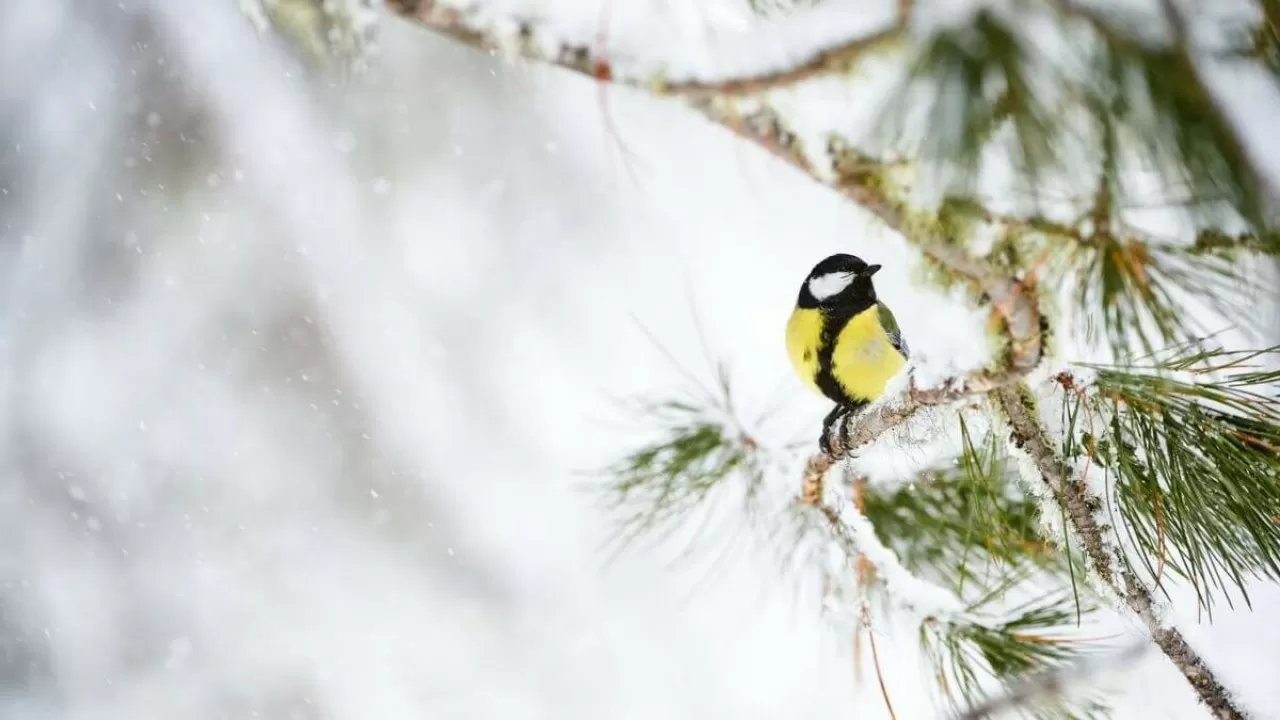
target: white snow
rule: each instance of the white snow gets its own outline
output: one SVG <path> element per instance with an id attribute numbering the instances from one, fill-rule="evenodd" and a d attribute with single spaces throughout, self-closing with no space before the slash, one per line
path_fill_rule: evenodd
<path id="1" fill-rule="evenodd" d="M 897 605 L 907 609 L 918 619 L 933 618 L 941 622 L 959 619 L 964 610 L 964 605 L 952 592 L 917 577 L 903 566 L 893 551 L 880 542 L 871 523 L 849 502 L 839 505 L 839 517 L 844 526 L 849 529 L 854 548 L 874 564 L 877 577 L 883 583 L 892 600 Z"/>
<path id="2" fill-rule="evenodd" d="M 562 46 L 606 48 L 616 75 L 637 78 L 660 76 L 670 81 L 701 80 L 762 74 L 811 58 L 815 49 L 835 46 L 851 38 L 872 34 L 891 25 L 895 3 L 891 0 L 868 2 L 826 2 L 794 9 L 764 23 L 750 15 L 745 2 L 734 0 L 700 0 L 694 3 L 677 0 L 645 0 L 637 3 L 612 0 L 461 0 L 446 3 L 459 9 L 476 27 L 510 33 L 516 29 L 513 20 L 530 22 L 534 31 L 532 41 L 546 53 L 556 55 Z"/>
<path id="3" fill-rule="evenodd" d="M 634 447 L 636 418 L 621 417 L 613 398 L 664 392 L 683 379 L 629 318 L 649 329 L 703 383 L 711 373 L 704 356 L 730 359 L 743 415 L 768 443 L 812 438 L 827 404 L 797 383 L 782 348 L 782 330 L 799 284 L 817 259 L 844 250 L 885 266 L 876 283 L 911 343 L 916 382 L 932 384 L 986 363 L 985 316 L 954 296 L 912 284 L 917 253 L 867 214 L 682 108 L 563 73 L 468 52 L 399 21 L 379 21 L 380 71 L 348 87 L 315 87 L 232 2 L 81 3 L 23 0 L 0 3 L 0 213 L 0 385 L 6 401 L 0 433 L 0 716 L 36 720 L 235 717 L 418 718 L 667 718 L 886 717 L 875 683 L 852 684 L 846 638 L 830 635 L 811 586 L 778 580 L 772 557 L 752 551 L 688 557 L 675 573 L 659 554 L 631 553 L 602 569 L 603 516 L 581 489 L 583 474 Z M 483 22 L 512 27 L 511 17 L 540 17 L 538 42 L 596 44 L 603 24 L 620 72 L 704 79 L 764 71 L 889 23 L 894 3 L 832 0 L 761 22 L 732 2 L 630 1 L 494 0 L 478 8 Z M 1219 611 L 1216 626 L 1199 626 L 1179 594 L 1172 611 L 1248 701 L 1263 710 L 1276 669 L 1275 588 L 1251 588 L 1257 613 Z M 811 146 L 835 113 L 857 131 L 876 119 L 870 93 L 826 80 L 774 95 Z M 928 433 L 953 426 L 953 415 L 925 413 L 855 462 L 898 478 L 935 459 Z M 1122 716 L 1199 717 L 1180 678 L 1153 661 L 1121 698 Z M 911 624 L 881 660 L 901 718 L 927 716 Z M 900 596 L 941 613 L 947 600 L 904 574 L 856 516 L 848 520 Z M 867 61 L 857 75 L 873 89 L 887 87 L 886 62 Z M 778 494 L 794 494 L 792 478 L 779 473 Z"/>

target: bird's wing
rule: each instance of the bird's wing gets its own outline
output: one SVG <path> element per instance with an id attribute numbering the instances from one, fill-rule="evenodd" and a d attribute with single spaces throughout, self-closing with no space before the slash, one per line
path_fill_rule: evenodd
<path id="1" fill-rule="evenodd" d="M 909 351 L 907 343 L 901 332 L 894 316 L 888 306 L 882 303 L 877 303 L 878 316 L 880 324 L 888 336 L 892 345 L 902 354 L 904 358 L 909 357 Z"/>

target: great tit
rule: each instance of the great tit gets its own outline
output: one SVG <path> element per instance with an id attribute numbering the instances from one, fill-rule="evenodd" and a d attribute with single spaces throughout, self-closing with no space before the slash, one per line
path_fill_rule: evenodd
<path id="1" fill-rule="evenodd" d="M 905 364 L 909 356 L 908 347 L 889 308 L 877 300 L 871 277 L 882 267 L 848 254 L 835 254 L 824 259 L 813 268 L 801 286 L 796 304 L 786 326 L 786 344 L 791 361 L 800 378 L 815 390 L 837 404 L 825 419 L 819 445 L 823 452 L 830 453 L 829 434 L 836 421 L 860 411 L 881 395 L 887 383 Z"/>

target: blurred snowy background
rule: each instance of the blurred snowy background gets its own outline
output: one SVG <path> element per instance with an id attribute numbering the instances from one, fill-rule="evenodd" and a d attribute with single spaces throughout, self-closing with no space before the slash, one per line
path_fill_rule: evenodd
<path id="1" fill-rule="evenodd" d="M 982 361 L 980 321 L 957 303 L 911 285 L 906 246 L 852 207 L 677 107 L 548 69 L 506 63 L 386 17 L 371 73 L 350 83 L 319 82 L 229 2 L 8 0 L 0 5 L 0 492 L 0 718 L 124 720 L 198 718 L 873 718 L 887 716 L 871 677 L 854 683 L 848 638 L 831 635 L 805 591 L 781 580 L 768 553 L 741 552 L 672 570 L 660 554 L 631 553 L 608 565 L 599 550 L 608 522 L 582 485 L 640 438 L 615 400 L 668 389 L 682 379 L 641 327 L 696 369 L 704 356 L 696 315 L 712 355 L 729 358 L 747 407 L 772 408 L 771 433 L 807 437 L 826 407 L 791 378 L 780 336 L 798 282 L 816 259 L 842 249 L 886 265 L 877 280 L 917 353 L 963 367 Z M 1183 617 L 1186 632 L 1260 717 L 1279 717 L 1280 590 L 1258 587 L 1254 609 L 1220 610 L 1212 627 Z M 1153 654 L 1125 682 L 1120 717 L 1203 717 L 1182 680 Z M 882 663 L 901 718 L 931 717 L 911 636 L 887 637 Z"/>

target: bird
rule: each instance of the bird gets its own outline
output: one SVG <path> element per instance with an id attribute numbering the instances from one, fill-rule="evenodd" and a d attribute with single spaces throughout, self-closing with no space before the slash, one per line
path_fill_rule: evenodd
<path id="1" fill-rule="evenodd" d="M 887 305 L 878 301 L 871 277 L 882 268 L 849 254 L 832 254 L 816 264 L 801 285 L 795 306 L 786 325 L 786 347 L 793 367 L 803 383 L 837 404 L 824 420 L 819 445 L 821 451 L 831 456 L 830 431 L 838 421 L 852 417 L 881 396 L 889 380 L 896 375 L 909 359 L 910 351 L 893 314 Z"/>

